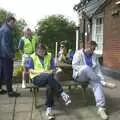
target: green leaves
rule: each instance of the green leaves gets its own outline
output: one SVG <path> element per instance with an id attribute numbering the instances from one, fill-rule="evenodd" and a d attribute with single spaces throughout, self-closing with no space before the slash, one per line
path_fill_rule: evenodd
<path id="1" fill-rule="evenodd" d="M 40 21 L 39 20 L 38 27 L 38 34 L 40 37 L 41 41 L 42 41 L 48 45 L 48 48 L 52 50 L 55 49 L 55 44 L 56 40 L 58 42 L 65 40 L 67 40 L 70 46 L 71 47 L 75 48 L 75 23 L 72 21 L 70 21 L 62 15 L 51 15 L 53 16 L 49 16 L 44 19 Z"/>
<path id="2" fill-rule="evenodd" d="M 19 47 L 18 46 L 18 42 L 23 33 L 23 30 L 26 25 L 27 27 L 27 24 L 24 19 L 20 19 L 22 20 L 18 20 L 16 24 L 16 27 L 13 32 L 14 38 L 14 43 L 12 44 L 15 44 L 15 48 Z M 9 12 L 5 10 L 0 8 L 0 27 L 2 25 L 8 16 L 14 16 L 14 14 Z"/>

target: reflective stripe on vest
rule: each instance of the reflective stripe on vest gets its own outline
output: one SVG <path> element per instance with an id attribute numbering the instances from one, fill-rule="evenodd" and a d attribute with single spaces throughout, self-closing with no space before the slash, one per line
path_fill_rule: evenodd
<path id="1" fill-rule="evenodd" d="M 34 53 L 34 54 L 31 55 L 32 59 L 33 59 L 34 69 L 35 70 L 43 71 L 43 70 L 47 71 L 50 70 L 50 65 L 51 57 L 51 53 L 47 53 L 47 55 L 45 55 L 44 60 L 44 66 L 42 65 L 38 56 Z M 37 75 L 34 75 L 30 73 L 30 77 L 31 79 Z"/>

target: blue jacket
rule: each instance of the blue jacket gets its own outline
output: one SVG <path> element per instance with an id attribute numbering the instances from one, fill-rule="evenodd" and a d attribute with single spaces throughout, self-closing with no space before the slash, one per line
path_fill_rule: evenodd
<path id="1" fill-rule="evenodd" d="M 12 30 L 7 24 L 4 24 L 0 29 L 0 57 L 2 57 L 13 58 L 14 56 L 14 52 L 15 52 L 14 48 Z"/>

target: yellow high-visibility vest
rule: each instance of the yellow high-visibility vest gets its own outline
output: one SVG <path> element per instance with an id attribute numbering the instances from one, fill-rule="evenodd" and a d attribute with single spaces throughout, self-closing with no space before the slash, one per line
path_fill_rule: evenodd
<path id="1" fill-rule="evenodd" d="M 44 56 L 44 66 L 42 65 L 39 58 L 36 54 L 37 53 L 35 53 L 31 55 L 33 62 L 34 66 L 34 70 L 43 71 L 44 70 L 45 71 L 49 71 L 50 69 L 51 53 L 46 53 L 48 54 Z M 33 75 L 32 73 L 30 73 L 30 77 L 31 79 L 35 77 L 37 75 Z"/>
<path id="2" fill-rule="evenodd" d="M 31 53 L 35 52 L 35 48 L 36 40 L 33 36 L 31 42 L 30 40 L 26 38 L 22 39 L 24 40 L 24 53 L 27 54 L 33 54 Z"/>

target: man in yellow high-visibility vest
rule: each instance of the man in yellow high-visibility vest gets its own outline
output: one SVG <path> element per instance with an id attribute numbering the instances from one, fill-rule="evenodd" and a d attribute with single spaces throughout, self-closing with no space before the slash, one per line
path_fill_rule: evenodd
<path id="1" fill-rule="evenodd" d="M 27 63 L 27 68 L 29 69 L 30 77 L 32 81 L 33 84 L 37 86 L 44 86 L 48 85 L 46 93 L 46 115 L 48 118 L 49 119 L 54 119 L 54 115 L 52 113 L 52 108 L 54 101 L 53 96 L 54 98 L 55 93 L 56 93 L 61 96 L 65 103 L 67 105 L 72 102 L 71 101 L 69 95 L 65 93 L 62 87 L 59 82 L 59 81 L 54 78 L 54 74 L 55 70 L 53 69 L 52 68 L 52 58 L 51 53 L 47 52 L 45 45 L 41 43 L 37 44 L 36 52 L 33 54 L 32 54 Z"/>
<path id="2" fill-rule="evenodd" d="M 27 59 L 29 59 L 30 55 L 35 52 L 35 45 L 37 40 L 36 39 L 32 34 L 32 32 L 30 28 L 26 28 L 24 31 L 24 35 L 21 39 L 19 43 L 19 46 L 18 47 L 20 51 L 22 54 L 22 61 L 23 71 L 22 84 L 22 88 L 25 88 L 26 86 L 26 82 L 28 79 L 28 71 L 26 67 L 25 66 Z"/>

